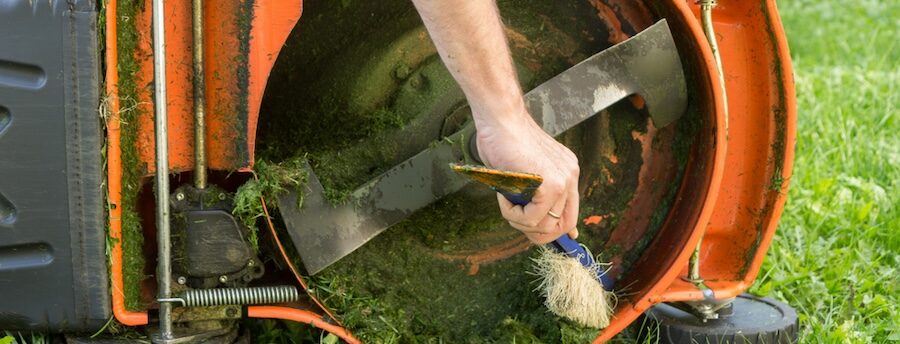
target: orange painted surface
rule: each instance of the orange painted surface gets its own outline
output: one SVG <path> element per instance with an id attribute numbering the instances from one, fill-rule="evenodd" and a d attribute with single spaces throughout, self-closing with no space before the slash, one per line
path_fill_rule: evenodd
<path id="1" fill-rule="evenodd" d="M 633 294 L 629 297 L 621 298 L 610 325 L 601 332 L 594 342 L 601 343 L 608 341 L 627 327 L 653 304 L 652 300 L 659 297 L 679 276 L 682 266 L 686 266 L 692 252 L 712 215 L 725 168 L 725 104 L 715 72 L 715 64 L 711 50 L 707 45 L 700 25 L 684 1 L 675 0 L 668 4 L 664 14 L 672 30 L 683 61 L 691 66 L 695 83 L 691 89 L 698 104 L 701 113 L 706 119 L 695 144 L 695 150 L 685 171 L 685 177 L 676 197 L 676 201 L 659 232 L 629 273 L 617 285 L 631 285 Z M 683 185 L 691 185 L 704 190 L 692 190 Z"/>
<path id="2" fill-rule="evenodd" d="M 169 163 L 172 173 L 185 170 L 193 166 L 192 92 L 191 75 L 192 70 L 191 27 L 191 2 L 166 1 L 165 5 L 166 61 L 167 98 L 166 102 L 168 113 Z M 137 32 L 137 48 L 133 55 L 140 67 L 138 72 L 134 76 L 138 91 L 137 98 L 139 110 L 143 115 L 138 117 L 138 136 L 137 143 L 140 160 L 145 163 L 149 175 L 155 171 L 155 158 L 153 80 L 153 56 L 151 28 L 152 24 L 152 0 L 145 0 L 143 9 L 136 12 L 134 20 L 137 28 L 147 28 Z"/>
<path id="3" fill-rule="evenodd" d="M 240 100 L 234 93 L 238 72 L 232 63 L 240 52 L 235 17 L 242 2 L 205 0 L 205 28 L 207 116 L 208 125 L 207 132 L 209 166 L 214 169 L 229 170 L 247 167 L 252 158 L 245 160 L 237 159 L 235 137 L 245 136 L 252 139 L 255 135 L 256 116 L 270 70 L 285 40 L 301 15 L 302 0 L 266 2 L 266 6 L 255 5 L 247 60 L 251 69 L 248 73 L 247 105 L 252 115 L 247 121 L 247 134 L 238 133 L 232 123 L 241 115 L 233 109 Z M 190 2 L 166 2 L 166 40 L 169 124 L 170 168 L 174 171 L 183 171 L 193 167 L 192 66 Z M 132 326 L 147 325 L 148 312 L 133 312 L 126 309 L 124 295 L 121 209 L 122 169 L 118 88 L 118 63 L 117 20 L 106 20 L 106 71 L 105 80 L 110 116 L 107 121 L 108 189 L 110 236 L 113 240 L 110 258 L 112 286 L 112 306 L 115 319 L 125 325 Z M 134 18 L 137 27 L 144 28 L 138 32 L 138 46 L 133 55 L 140 64 L 140 71 L 134 76 L 139 87 L 138 106 L 144 115 L 139 118 L 139 135 L 137 143 L 141 160 L 152 174 L 155 164 L 153 130 L 152 79 L 153 71 L 150 29 L 151 3 L 147 0 L 143 10 Z M 107 18 L 116 18 L 117 0 L 109 0 L 105 8 Z M 246 143 L 248 151 L 252 151 L 252 144 Z"/>
<path id="4" fill-rule="evenodd" d="M 258 113 L 268 76 L 282 46 L 301 15 L 302 5 L 301 0 L 262 2 L 253 2 L 250 9 L 243 0 L 204 0 L 204 53 L 207 133 L 206 131 L 208 165 L 210 169 L 230 171 L 249 168 L 252 163 Z M 166 23 L 167 95 L 170 169 L 175 173 L 193 169 L 193 148 L 192 27 L 190 2 L 170 2 L 165 3 Z M 152 15 L 150 0 L 145 0 L 144 10 L 138 12 L 135 19 L 137 27 L 147 29 L 138 31 L 138 48 L 134 55 L 141 67 L 136 76 L 136 85 L 147 85 L 139 88 L 138 101 L 144 114 L 139 120 L 138 148 L 141 161 L 146 163 L 149 176 L 155 171 L 152 98 L 153 62 L 150 30 Z M 252 15 L 250 27 L 241 27 L 241 22 Z M 242 45 L 241 38 L 243 33 L 249 33 L 250 41 Z M 246 84 L 246 89 L 242 91 L 241 84 Z"/>
<path id="5" fill-rule="evenodd" d="M 762 8 L 756 3 L 736 1 L 720 1 L 715 26 L 719 41 L 729 101 L 729 133 L 727 167 L 721 193 L 700 254 L 708 264 L 701 265 L 701 274 L 705 279 L 749 287 L 755 278 L 772 238 L 785 202 L 792 166 L 795 135 L 796 107 L 789 53 L 774 1 L 770 0 Z"/>
<path id="6" fill-rule="evenodd" d="M 725 84 L 728 95 L 729 125 L 725 149 L 724 166 L 718 197 L 702 207 L 712 211 L 707 228 L 695 228 L 695 235 L 706 231 L 701 250 L 701 276 L 717 299 L 736 297 L 751 286 L 757 275 L 766 251 L 772 239 L 785 203 L 788 184 L 791 175 L 795 137 L 796 106 L 789 52 L 774 0 L 767 0 L 763 3 L 721 0 L 713 13 L 714 25 L 725 72 Z M 612 324 L 596 339 L 596 343 L 604 343 L 626 327 L 652 305 L 661 302 L 700 300 L 704 298 L 696 286 L 679 278 L 687 275 L 687 260 L 676 259 L 684 263 L 671 267 L 653 288 L 628 309 L 620 307 Z M 687 18 L 692 31 L 701 35 L 698 6 L 692 1 L 675 1 L 678 11 Z M 688 258 L 693 245 L 684 246 L 681 255 Z M 707 48 L 702 48 L 708 66 L 712 65 Z M 660 247 L 653 247 L 654 252 L 663 252 Z"/>
<path id="7" fill-rule="evenodd" d="M 122 168 L 120 136 L 119 100 L 118 95 L 118 48 L 116 36 L 117 28 L 117 20 L 106 20 L 106 68 L 105 83 L 110 116 L 107 120 L 108 204 L 109 220 L 109 234 L 113 243 L 110 256 L 112 287 L 112 308 L 114 316 L 120 323 L 130 326 L 146 325 L 148 321 L 147 312 L 131 312 L 126 309 L 124 297 L 122 237 L 122 216 L 121 212 Z M 117 0 L 109 0 L 106 6 L 106 18 L 116 18 Z"/>
<path id="8" fill-rule="evenodd" d="M 251 306 L 247 308 L 247 315 L 252 318 L 260 318 L 279 319 L 292 321 L 309 324 L 313 326 L 334 334 L 349 344 L 357 344 L 361 342 L 354 337 L 347 331 L 339 326 L 333 325 L 325 321 L 317 314 L 304 310 L 294 308 L 277 306 Z"/>
<path id="9" fill-rule="evenodd" d="M 249 70 L 247 140 L 250 167 L 254 160 L 256 132 L 261 104 L 268 78 L 280 51 L 299 18 L 302 12 L 302 0 L 283 1 L 255 1 L 254 6 L 254 20 L 251 32 L 251 38 L 249 56 Z"/>
<path id="10" fill-rule="evenodd" d="M 659 5 L 673 30 L 685 63 L 691 67 L 694 95 L 705 121 L 682 184 L 693 187 L 679 189 L 673 208 L 656 237 L 620 285 L 633 285 L 632 296 L 621 299 L 613 321 L 594 342 L 605 342 L 633 322 L 645 310 L 659 302 L 703 299 L 696 287 L 679 278 L 686 275 L 687 262 L 697 242 L 706 231 L 701 252 L 703 278 L 719 299 L 738 295 L 753 283 L 783 208 L 791 171 L 796 113 L 792 75 L 787 46 L 773 0 L 760 3 L 721 0 L 713 15 L 726 75 L 730 132 L 726 134 L 723 96 L 720 92 L 712 55 L 700 26 L 696 5 L 692 1 L 676 0 Z M 216 170 L 248 169 L 252 160 L 259 107 L 269 74 L 283 43 L 300 16 L 301 1 L 277 1 L 254 5 L 246 58 L 248 70 L 240 74 L 234 63 L 241 51 L 235 15 L 242 9 L 239 0 L 206 1 L 207 13 L 206 37 L 207 103 L 209 165 Z M 167 2 L 167 37 L 170 168 L 174 171 L 188 171 L 193 165 L 190 28 L 190 8 L 184 3 Z M 121 186 L 121 153 L 119 134 L 116 63 L 115 20 L 107 21 L 107 89 L 113 114 L 108 121 L 109 200 L 110 204 L 110 236 L 121 239 Z M 147 313 L 126 311 L 122 291 L 122 246 L 116 241 L 112 248 L 113 310 L 117 320 L 127 325 L 147 324 Z M 139 123 L 141 135 L 138 142 L 142 161 L 153 169 L 152 88 L 142 87 L 139 96 L 143 113 Z M 150 3 L 135 19 L 142 30 L 135 56 L 141 64 L 137 85 L 151 85 L 153 69 L 149 35 Z M 292 320 L 328 326 L 313 312 L 281 307 L 250 307 L 251 316 Z M 115 18 L 115 0 L 106 6 L 107 18 Z M 237 85 L 246 76 L 246 94 L 240 96 Z M 243 127 L 233 125 L 240 115 L 247 122 Z M 638 13 L 633 15 L 628 21 L 641 21 Z M 598 222 L 603 218 L 591 217 L 585 221 Z M 245 112 L 236 111 L 243 101 Z"/>
<path id="11" fill-rule="evenodd" d="M 634 247 L 642 240 L 650 226 L 651 216 L 657 206 L 663 202 L 669 190 L 658 185 L 668 185 L 675 181 L 676 170 L 668 167 L 676 165 L 672 151 L 672 146 L 664 144 L 652 144 L 656 142 L 673 142 L 676 125 L 669 126 L 659 129 L 654 127 L 649 116 L 646 121 L 646 132 L 632 132 L 632 138 L 641 143 L 641 156 L 643 161 L 638 172 L 638 183 L 626 210 L 620 218 L 606 244 L 607 247 Z M 608 273 L 611 278 L 618 279 L 623 269 L 623 255 L 619 254 L 613 256 L 609 262 L 611 266 Z"/>

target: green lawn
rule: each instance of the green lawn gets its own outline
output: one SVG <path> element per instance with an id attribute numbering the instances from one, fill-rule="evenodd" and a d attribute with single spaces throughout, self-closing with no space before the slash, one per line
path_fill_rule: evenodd
<path id="1" fill-rule="evenodd" d="M 900 138 L 897 113 L 900 102 L 900 1 L 892 0 L 825 1 L 783 0 L 779 4 L 789 40 L 795 73 L 798 103 L 798 130 L 795 162 L 788 202 L 775 239 L 752 292 L 770 296 L 787 302 L 798 310 L 802 327 L 802 343 L 880 343 L 900 340 L 900 205 Z"/>

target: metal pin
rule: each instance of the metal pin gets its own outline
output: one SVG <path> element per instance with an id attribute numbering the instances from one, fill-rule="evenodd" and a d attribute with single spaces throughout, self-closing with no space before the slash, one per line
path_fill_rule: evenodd
<path id="1" fill-rule="evenodd" d="M 192 0 L 193 9 L 192 13 L 193 37 L 193 84 L 194 136 L 195 163 L 194 164 L 194 176 L 195 188 L 203 190 L 207 185 L 206 155 L 205 146 L 205 82 L 203 40 L 203 15 L 202 0 Z"/>
<path id="2" fill-rule="evenodd" d="M 156 159 L 156 219 L 158 250 L 157 279 L 158 289 L 160 332 L 160 337 L 164 342 L 173 338 L 171 308 L 170 298 L 171 290 L 170 217 L 169 200 L 169 176 L 168 155 L 166 74 L 164 0 L 153 0 L 152 5 L 153 56 L 154 68 L 155 129 Z"/>

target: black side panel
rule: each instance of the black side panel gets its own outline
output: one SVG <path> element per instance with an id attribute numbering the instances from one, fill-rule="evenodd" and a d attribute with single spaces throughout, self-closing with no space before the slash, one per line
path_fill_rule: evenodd
<path id="1" fill-rule="evenodd" d="M 92 0 L 1 0 L 0 5 L 0 330 L 89 331 L 101 327 L 110 316 L 110 298 L 105 251 L 105 218 L 101 148 L 103 138 L 98 114 L 99 94 L 99 56 L 96 1 Z"/>

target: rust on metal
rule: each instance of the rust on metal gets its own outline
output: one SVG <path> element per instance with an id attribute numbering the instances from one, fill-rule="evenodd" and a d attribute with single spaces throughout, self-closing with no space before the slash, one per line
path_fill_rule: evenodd
<path id="1" fill-rule="evenodd" d="M 651 215 L 663 200 L 668 192 L 668 185 L 674 180 L 676 170 L 665 167 L 675 165 L 672 149 L 670 145 L 653 145 L 658 140 L 664 142 L 670 142 L 675 134 L 676 125 L 658 129 L 648 120 L 646 133 L 632 132 L 632 138 L 641 143 L 641 156 L 644 162 L 639 170 L 637 187 L 625 213 L 617 224 L 608 242 L 606 247 L 615 246 L 643 250 L 643 247 L 637 247 L 638 242 L 649 234 L 653 237 L 655 233 L 647 233 L 650 228 Z M 622 272 L 624 255 L 616 255 L 613 260 L 610 274 L 615 277 Z"/>
<path id="2" fill-rule="evenodd" d="M 509 192 L 523 195 L 526 198 L 531 198 L 536 190 L 543 183 L 543 178 L 539 175 L 529 173 L 517 172 L 494 169 L 482 166 L 458 164 L 453 163 L 449 166 L 454 171 L 489 186 L 494 189 L 504 190 Z"/>

